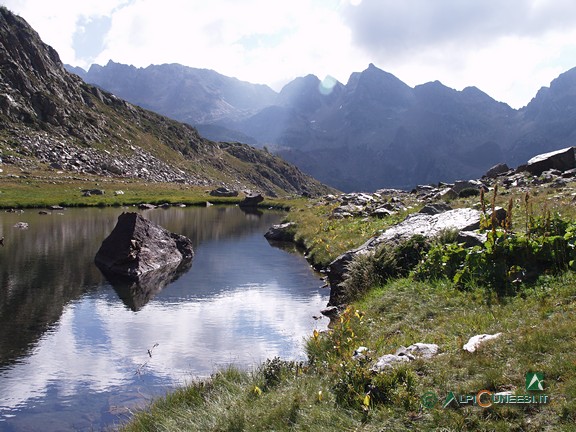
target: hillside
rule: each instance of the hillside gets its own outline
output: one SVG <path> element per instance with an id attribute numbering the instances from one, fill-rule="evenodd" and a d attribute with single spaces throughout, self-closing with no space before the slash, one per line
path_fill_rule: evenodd
<path id="1" fill-rule="evenodd" d="M 141 69 L 110 63 L 105 66 L 92 66 L 88 72 L 77 70 L 87 81 L 108 89 L 134 103 L 145 103 L 148 108 L 194 125 L 206 136 L 216 140 L 234 139 L 267 147 L 320 180 L 344 191 L 377 189 L 383 187 L 411 188 L 418 184 L 478 177 L 496 163 L 520 164 L 532 155 L 573 145 L 576 130 L 572 106 L 576 106 L 576 71 L 568 71 L 552 82 L 549 88 L 542 88 L 526 108 L 516 110 L 494 99 L 475 87 L 468 87 L 459 92 L 437 81 L 426 83 L 412 88 L 393 75 L 371 64 L 365 71 L 353 73 L 346 84 L 336 82 L 334 86 L 325 88 L 317 77 L 312 75 L 295 79 L 272 97 L 271 92 L 257 93 L 258 86 L 241 83 L 251 91 L 236 91 L 236 99 L 224 95 L 233 79 L 221 77 L 208 83 L 208 72 L 180 66 L 179 78 L 164 84 L 168 77 L 175 78 L 176 65 L 151 66 Z M 216 106 L 224 101 L 230 108 L 199 116 L 198 106 Z M 154 91 L 149 94 L 152 79 L 155 84 Z M 132 93 L 136 87 L 140 93 L 137 97 Z M 122 85 L 129 78 L 130 86 Z M 150 98 L 159 93 L 164 97 Z M 249 103 L 250 109 L 240 110 Z"/>
<path id="2" fill-rule="evenodd" d="M 327 191 L 326 187 L 278 157 L 243 144 L 233 143 L 216 143 L 202 138 L 194 128 L 130 104 L 107 92 L 85 83 L 77 76 L 66 71 L 55 50 L 43 43 L 37 33 L 20 17 L 1 7 L 0 12 L 0 153 L 3 164 L 11 164 L 26 170 L 44 170 L 47 177 L 54 176 L 56 172 L 71 173 L 77 176 L 87 175 L 132 178 L 161 182 L 176 182 L 190 185 L 213 186 L 225 185 L 239 190 L 257 190 L 272 196 L 279 194 L 318 194 Z"/>

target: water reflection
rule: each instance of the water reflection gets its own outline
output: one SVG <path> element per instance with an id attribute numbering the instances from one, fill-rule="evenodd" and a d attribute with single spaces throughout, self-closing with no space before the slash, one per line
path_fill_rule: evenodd
<path id="1" fill-rule="evenodd" d="M 0 214 L 0 237 L 5 236 L 6 247 L 0 249 L 0 278 L 3 288 L 0 293 L 0 430 L 91 430 L 121 420 L 123 415 L 147 399 L 194 377 L 208 375 L 223 364 L 249 365 L 269 357 L 302 358 L 302 338 L 315 328 L 323 329 L 327 323 L 312 318 L 326 303 L 328 293 L 319 289 L 319 281 L 301 256 L 289 254 L 269 246 L 262 233 L 282 218 L 281 213 L 267 212 L 259 216 L 247 215 L 232 206 L 145 211 L 146 217 L 174 232 L 184 234 L 193 240 L 196 252 L 192 267 L 136 285 L 107 281 L 93 263 L 94 255 L 124 209 L 101 209 L 67 210 L 61 215 L 40 216 L 31 211 L 22 215 Z M 20 220 L 29 223 L 30 229 L 22 232 L 11 227 Z"/>
<path id="2" fill-rule="evenodd" d="M 136 278 L 132 278 L 114 273 L 96 263 L 97 266 L 117 293 L 119 297 L 130 310 L 134 311 L 138 311 L 144 306 L 158 293 L 165 287 L 176 280 L 181 276 L 189 271 L 192 265 L 192 259 L 187 259 L 180 263 L 173 263 L 156 270 L 150 271 Z"/>

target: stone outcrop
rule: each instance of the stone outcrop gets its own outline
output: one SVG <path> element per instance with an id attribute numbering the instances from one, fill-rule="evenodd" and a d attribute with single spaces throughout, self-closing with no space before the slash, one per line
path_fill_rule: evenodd
<path id="1" fill-rule="evenodd" d="M 112 232 L 103 242 L 95 257 L 96 264 L 107 272 L 133 278 L 138 278 L 149 272 L 161 269 L 167 266 L 177 266 L 183 261 L 191 259 L 194 254 L 191 240 L 184 236 L 172 233 L 160 226 L 146 219 L 137 213 L 123 213 L 118 217 L 118 221 Z"/>
<path id="2" fill-rule="evenodd" d="M 250 194 L 252 195 L 247 195 L 238 205 L 242 208 L 254 208 L 258 206 L 258 204 L 264 201 L 264 197 L 260 194 Z"/>
<path id="3" fill-rule="evenodd" d="M 545 171 L 553 169 L 558 170 L 562 172 L 576 168 L 575 147 L 569 147 L 563 149 L 538 155 L 532 158 L 524 165 L 517 168 L 517 172 L 526 171 L 533 175 L 539 176 Z"/>
<path id="4" fill-rule="evenodd" d="M 282 241 L 287 242 L 294 241 L 294 229 L 296 224 L 292 222 L 286 223 L 273 225 L 264 235 L 267 240 L 272 241 Z"/>
<path id="5" fill-rule="evenodd" d="M 431 215 L 420 213 L 410 215 L 402 222 L 386 230 L 381 234 L 370 239 L 358 248 L 346 252 L 335 259 L 329 266 L 328 276 L 331 287 L 331 292 L 329 305 L 339 305 L 343 296 L 340 285 L 344 278 L 348 265 L 357 254 L 367 253 L 374 250 L 383 244 L 397 243 L 408 239 L 417 234 L 422 235 L 427 238 L 432 237 L 447 229 L 452 229 L 460 231 L 472 231 L 478 229 L 482 213 L 478 210 L 464 208 L 446 211 L 438 214 Z"/>
<path id="6" fill-rule="evenodd" d="M 500 175 L 507 173 L 510 169 L 506 163 L 500 163 L 496 165 L 495 165 L 488 170 L 485 175 L 485 177 L 490 178 L 496 178 Z"/>
<path id="7" fill-rule="evenodd" d="M 209 192 L 210 196 L 219 197 L 235 197 L 239 195 L 238 191 L 229 189 L 225 187 L 219 187 Z"/>
<path id="8" fill-rule="evenodd" d="M 371 370 L 374 372 L 382 372 L 387 368 L 392 367 L 399 363 L 405 362 L 409 362 L 418 358 L 429 359 L 437 355 L 439 350 L 439 346 L 435 344 L 418 343 L 405 347 L 401 347 L 393 354 L 388 354 L 381 356 L 373 366 Z"/>

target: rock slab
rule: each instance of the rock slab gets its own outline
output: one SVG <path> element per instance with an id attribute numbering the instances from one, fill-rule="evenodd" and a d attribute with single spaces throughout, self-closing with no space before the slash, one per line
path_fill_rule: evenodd
<path id="1" fill-rule="evenodd" d="M 329 266 L 328 276 L 331 288 L 329 306 L 335 306 L 341 304 L 342 294 L 339 284 L 343 281 L 348 265 L 356 255 L 369 252 L 386 243 L 395 244 L 408 239 L 417 234 L 422 235 L 427 238 L 432 237 L 447 229 L 454 229 L 460 232 L 478 230 L 482 213 L 474 209 L 463 208 L 445 211 L 441 213 L 432 215 L 420 213 L 410 215 L 402 222 L 386 230 L 381 234 L 370 239 L 358 248 L 346 252 L 335 259 Z"/>
<path id="2" fill-rule="evenodd" d="M 576 162 L 575 147 L 569 147 L 563 149 L 535 156 L 528 161 L 526 165 L 523 165 L 517 168 L 517 172 L 523 171 L 527 171 L 533 175 L 540 175 L 545 171 L 552 169 L 555 169 L 563 172 L 569 170 L 576 168 Z"/>
<path id="3" fill-rule="evenodd" d="M 169 266 L 177 265 L 185 260 L 190 260 L 194 254 L 191 240 L 184 236 L 172 233 L 159 225 L 146 219 L 137 213 L 125 213 L 119 216 L 116 226 L 110 234 L 103 242 L 95 257 L 96 264 L 103 269 L 112 273 L 133 278 L 137 278 L 149 272 Z"/>

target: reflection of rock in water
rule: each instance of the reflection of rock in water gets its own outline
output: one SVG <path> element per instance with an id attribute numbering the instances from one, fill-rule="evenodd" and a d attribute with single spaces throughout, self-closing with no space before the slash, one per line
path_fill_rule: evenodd
<path id="1" fill-rule="evenodd" d="M 267 239 L 268 243 L 273 247 L 277 248 L 289 253 L 297 255 L 303 255 L 306 249 L 293 242 L 287 241 L 282 241 Z"/>
<path id="2" fill-rule="evenodd" d="M 118 275 L 99 265 L 100 270 L 113 287 L 124 304 L 133 311 L 138 311 L 144 307 L 152 298 L 168 285 L 190 270 L 193 261 L 189 259 L 182 262 L 165 266 L 160 269 L 148 272 L 138 277 L 131 277 Z"/>
<path id="3" fill-rule="evenodd" d="M 241 211 L 245 214 L 249 216 L 257 216 L 259 219 L 263 214 L 263 212 L 257 208 L 255 207 L 240 207 Z"/>

